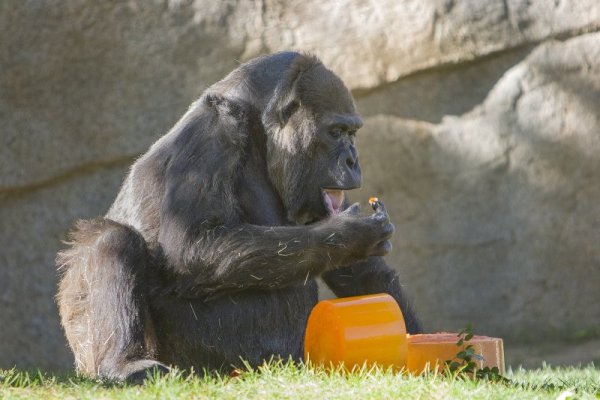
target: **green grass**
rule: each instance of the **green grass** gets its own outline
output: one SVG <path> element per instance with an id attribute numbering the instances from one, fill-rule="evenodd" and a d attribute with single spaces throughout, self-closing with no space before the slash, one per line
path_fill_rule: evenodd
<path id="1" fill-rule="evenodd" d="M 150 379 L 145 386 L 131 386 L 90 380 L 73 375 L 61 376 L 10 370 L 0 370 L 0 399 L 42 398 L 46 399 L 127 399 L 154 398 L 158 399 L 195 398 L 241 399 L 246 398 L 271 399 L 410 399 L 414 398 L 435 399 L 469 398 L 496 399 L 538 399 L 549 398 L 600 399 L 600 368 L 591 365 L 580 368 L 554 368 L 546 367 L 534 370 L 509 370 L 506 375 L 510 382 L 498 383 L 432 374 L 424 377 L 406 376 L 376 369 L 364 370 L 354 374 L 328 373 L 322 370 L 290 364 L 272 363 L 252 372 L 246 372 L 235 378 L 224 376 L 186 376 L 174 373 L 164 377 Z"/>

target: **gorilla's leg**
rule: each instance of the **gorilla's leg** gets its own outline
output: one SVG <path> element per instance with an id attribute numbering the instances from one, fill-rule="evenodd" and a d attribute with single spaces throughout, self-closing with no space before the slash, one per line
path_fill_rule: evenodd
<path id="1" fill-rule="evenodd" d="M 145 242 L 139 233 L 128 227 L 107 219 L 100 218 L 89 221 L 80 221 L 72 235 L 71 248 L 59 254 L 58 263 L 63 273 L 57 298 L 62 322 L 69 343 L 74 353 L 77 370 L 85 375 L 140 383 L 151 369 L 157 369 L 162 372 L 169 370 L 154 360 L 155 342 L 151 319 L 147 307 L 146 295 L 150 282 L 150 255 Z"/>
<path id="2" fill-rule="evenodd" d="M 338 297 L 344 297 L 369 294 L 386 293 L 390 295 L 396 300 L 400 307 L 405 321 L 407 332 L 411 334 L 422 333 L 423 329 L 407 297 L 401 287 L 398 276 L 395 271 L 386 264 L 382 257 L 371 257 L 366 260 L 344 267 L 328 271 L 322 274 L 322 278 Z"/>

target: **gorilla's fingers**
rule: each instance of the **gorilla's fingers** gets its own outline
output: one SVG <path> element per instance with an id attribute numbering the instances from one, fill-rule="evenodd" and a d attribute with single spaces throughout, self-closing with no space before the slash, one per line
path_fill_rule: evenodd
<path id="1" fill-rule="evenodd" d="M 395 227 L 392 223 L 388 223 L 384 226 L 383 231 L 386 234 L 387 238 L 390 238 L 394 232 L 395 231 Z"/>
<path id="2" fill-rule="evenodd" d="M 371 218 L 377 222 L 381 223 L 385 223 L 389 221 L 389 216 L 385 213 L 379 212 L 377 212 L 373 214 Z"/>
<path id="3" fill-rule="evenodd" d="M 376 256 L 384 256 L 388 254 L 392 249 L 392 245 L 390 241 L 389 240 L 385 240 L 385 241 L 379 243 L 374 250 L 373 255 Z"/>
<path id="4" fill-rule="evenodd" d="M 378 211 L 373 214 L 372 214 L 371 218 L 376 222 L 382 224 L 388 224 L 390 221 L 389 215 L 388 215 L 387 211 L 379 209 Z"/>
<path id="5" fill-rule="evenodd" d="M 386 209 L 384 204 L 376 197 L 369 198 L 369 203 L 372 207 L 375 212 L 372 216 L 374 220 L 383 224 L 389 222 L 389 216 Z"/>
<path id="6" fill-rule="evenodd" d="M 385 207 L 383 203 L 376 197 L 370 197 L 368 201 L 371 206 L 372 206 L 373 210 L 377 212 L 377 211 L 382 210 L 384 213 L 385 211 Z"/>
<path id="7" fill-rule="evenodd" d="M 350 215 L 354 215 L 355 216 L 359 214 L 360 210 L 360 204 L 357 202 L 356 202 L 343 211 L 342 214 Z"/>

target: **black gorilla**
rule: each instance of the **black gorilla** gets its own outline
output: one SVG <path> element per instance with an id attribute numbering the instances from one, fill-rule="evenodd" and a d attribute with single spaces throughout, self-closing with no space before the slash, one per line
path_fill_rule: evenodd
<path id="1" fill-rule="evenodd" d="M 338 296 L 388 292 L 401 304 L 409 332 L 418 332 L 420 327 L 401 291 L 397 276 L 380 258 L 389 252 L 393 228 L 385 211 L 359 217 L 357 204 L 348 208 L 343 191 L 360 187 L 361 173 L 354 144 L 355 134 L 362 123 L 349 92 L 340 79 L 313 56 L 286 52 L 251 60 L 208 89 L 166 136 L 158 140 L 133 166 L 106 217 L 77 223 L 69 248 L 58 255 L 58 265 L 62 274 L 58 296 L 60 315 L 79 373 L 127 381 L 143 379 L 149 368 L 166 369 L 165 365 L 201 370 L 230 368 L 244 359 L 254 366 L 273 356 L 301 359 L 305 325 L 309 313 L 317 301 L 316 277 L 321 276 Z"/>

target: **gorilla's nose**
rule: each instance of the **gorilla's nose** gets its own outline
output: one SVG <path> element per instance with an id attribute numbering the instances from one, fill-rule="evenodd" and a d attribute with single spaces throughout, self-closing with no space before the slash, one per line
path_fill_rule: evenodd
<path id="1" fill-rule="evenodd" d="M 342 174 L 342 179 L 341 186 L 348 190 L 358 188 L 361 186 L 362 180 L 362 175 L 360 165 L 357 157 L 346 157 L 346 166 L 345 170 Z"/>
<path id="2" fill-rule="evenodd" d="M 344 151 L 342 155 L 345 159 L 347 167 L 351 169 L 355 168 L 356 165 L 358 160 L 358 153 L 356 149 L 353 145 L 349 145 Z"/>
<path id="3" fill-rule="evenodd" d="M 346 164 L 349 168 L 353 169 L 355 166 L 357 161 L 357 157 L 356 155 L 349 152 L 347 155 L 346 160 Z"/>
<path id="4" fill-rule="evenodd" d="M 346 182 L 345 186 L 349 189 L 353 189 L 361 187 L 362 179 L 361 169 L 357 159 L 356 158 L 352 166 L 348 168 L 348 172 L 346 176 Z"/>

